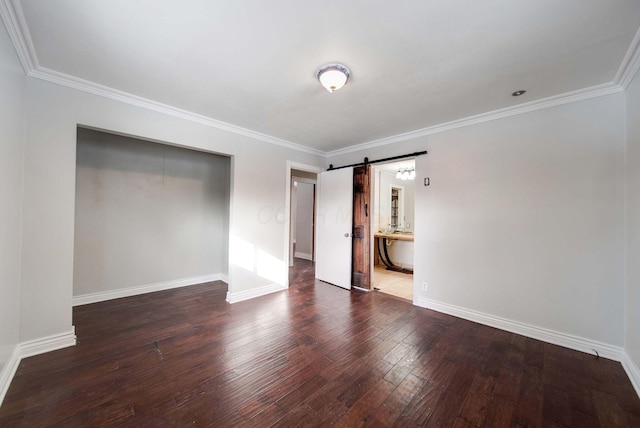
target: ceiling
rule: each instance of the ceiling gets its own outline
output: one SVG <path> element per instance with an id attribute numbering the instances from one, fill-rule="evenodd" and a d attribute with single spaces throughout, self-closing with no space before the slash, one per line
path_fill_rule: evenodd
<path id="1" fill-rule="evenodd" d="M 326 153 L 484 113 L 614 82 L 640 25 L 640 0 L 582 0 L 578 1 L 532 0 L 416 0 L 412 1 L 356 0 L 338 1 L 262 0 L 108 0 L 9 0 L 19 17 L 23 14 L 22 32 L 38 70 L 84 80 Z M 336 60 L 351 68 L 352 76 L 345 88 L 332 94 L 324 90 L 314 77 L 318 66 Z M 523 88 L 528 93 L 515 99 L 510 93 Z"/>

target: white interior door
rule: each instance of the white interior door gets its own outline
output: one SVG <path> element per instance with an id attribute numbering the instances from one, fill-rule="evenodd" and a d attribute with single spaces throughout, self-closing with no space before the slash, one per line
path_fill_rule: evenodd
<path id="1" fill-rule="evenodd" d="M 353 168 L 343 168 L 338 170 L 322 172 L 318 176 L 318 186 L 317 190 L 318 204 L 316 223 L 316 278 L 347 289 L 351 289 L 352 245 L 353 185 Z"/>

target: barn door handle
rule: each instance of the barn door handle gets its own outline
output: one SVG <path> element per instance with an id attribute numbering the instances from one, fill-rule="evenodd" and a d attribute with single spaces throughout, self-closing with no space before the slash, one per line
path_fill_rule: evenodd
<path id="1" fill-rule="evenodd" d="M 368 217 L 368 204 L 365 204 L 365 217 Z"/>

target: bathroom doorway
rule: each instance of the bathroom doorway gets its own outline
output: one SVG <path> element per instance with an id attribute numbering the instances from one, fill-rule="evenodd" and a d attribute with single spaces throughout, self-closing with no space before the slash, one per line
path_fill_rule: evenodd
<path id="1" fill-rule="evenodd" d="M 408 300 L 413 300 L 414 232 L 415 159 L 372 166 L 372 199 L 375 213 L 372 217 L 371 243 L 372 289 L 384 293 Z"/>

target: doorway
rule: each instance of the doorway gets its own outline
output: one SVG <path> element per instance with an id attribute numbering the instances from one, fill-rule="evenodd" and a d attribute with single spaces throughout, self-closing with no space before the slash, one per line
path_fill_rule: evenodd
<path id="1" fill-rule="evenodd" d="M 302 171 L 292 170 L 291 216 L 291 236 L 293 257 L 313 261 L 315 260 L 315 213 L 316 183 L 315 174 L 305 173 L 306 177 L 299 177 Z M 311 174 L 315 178 L 308 178 Z"/>
<path id="2" fill-rule="evenodd" d="M 413 234 L 414 228 L 415 161 L 412 159 L 399 162 L 380 164 L 373 166 L 371 198 L 374 203 L 374 212 L 371 221 L 371 259 L 372 289 L 408 300 L 413 300 L 413 281 L 414 249 Z"/>
<path id="3" fill-rule="evenodd" d="M 288 262 L 288 266 L 292 267 L 297 253 L 297 258 L 315 261 L 315 232 L 316 228 L 315 221 L 317 209 L 316 193 L 317 189 L 317 175 L 324 169 L 314 166 L 295 162 L 287 161 L 286 174 L 286 187 L 285 204 L 286 208 L 285 225 L 285 258 Z M 297 223 L 298 211 L 302 211 L 300 215 L 300 226 L 305 230 L 302 245 L 299 245 L 297 234 L 299 232 Z M 297 199 L 303 193 L 300 203 Z M 310 249 L 307 243 L 308 239 L 311 243 Z M 313 196 L 310 203 L 310 192 Z M 297 191 L 300 185 L 301 192 Z M 303 205 L 300 209 L 297 205 Z"/>

